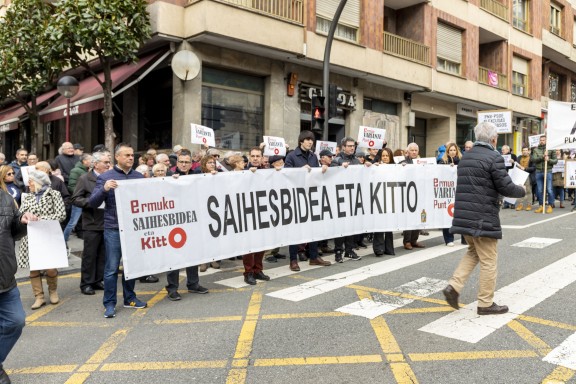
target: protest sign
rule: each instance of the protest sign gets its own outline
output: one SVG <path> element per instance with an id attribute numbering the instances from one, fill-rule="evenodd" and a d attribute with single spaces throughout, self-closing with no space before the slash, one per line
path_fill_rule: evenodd
<path id="1" fill-rule="evenodd" d="M 62 229 L 59 222 L 55 220 L 39 220 L 37 221 L 31 221 L 27 224 L 27 228 L 29 255 L 29 260 L 30 270 L 41 270 L 68 267 L 68 260 L 65 241 L 64 240 Z"/>
<path id="2" fill-rule="evenodd" d="M 566 160 L 565 163 L 565 188 L 576 189 L 576 160 Z"/>
<path id="3" fill-rule="evenodd" d="M 564 173 L 565 169 L 565 160 L 558 160 L 556 164 L 553 167 L 551 171 L 553 173 L 560 173 L 560 172 Z"/>
<path id="4" fill-rule="evenodd" d="M 436 165 L 437 163 L 437 162 L 436 158 L 432 157 L 428 157 L 426 158 L 419 158 L 413 159 L 413 163 L 416 164 L 421 164 Z"/>
<path id="5" fill-rule="evenodd" d="M 205 145 L 211 147 L 215 147 L 215 137 L 214 132 L 211 128 L 195 124 L 191 124 L 191 144 L 198 144 Z"/>
<path id="6" fill-rule="evenodd" d="M 511 167 L 513 165 L 512 160 L 512 158 L 510 154 L 506 154 L 508 155 L 502 155 L 502 156 L 504 160 L 505 167 Z"/>
<path id="7" fill-rule="evenodd" d="M 529 146 L 530 148 L 534 148 L 538 146 L 540 138 L 543 135 L 534 135 L 528 137 L 529 142 Z"/>
<path id="8" fill-rule="evenodd" d="M 322 173 L 321 168 L 306 169 L 260 170 L 254 173 L 247 171 L 196 175 L 173 178 L 118 181 L 119 186 L 115 191 L 125 275 L 128 279 L 288 245 L 369 232 L 400 231 L 406 229 L 445 228 L 451 225 L 456 184 L 456 167 L 431 167 L 424 165 L 382 165 L 377 167 L 333 167 Z"/>
<path id="9" fill-rule="evenodd" d="M 263 155 L 266 156 L 286 156 L 286 146 L 284 138 L 279 137 L 267 136 L 262 136 L 265 144 Z"/>
<path id="10" fill-rule="evenodd" d="M 336 150 L 337 144 L 336 142 L 326 141 L 319 141 L 321 140 L 317 141 L 316 142 L 315 154 L 319 157 L 319 153 L 324 150 L 328 150 L 333 154 L 335 154 Z"/>
<path id="11" fill-rule="evenodd" d="M 508 173 L 511 178 L 513 183 L 520 186 L 524 185 L 525 182 L 529 175 L 529 173 L 524 171 L 517 167 L 512 167 L 508 172 Z M 513 205 L 515 204 L 517 199 L 516 198 L 504 197 L 503 201 L 509 203 Z"/>
<path id="12" fill-rule="evenodd" d="M 499 134 L 512 133 L 512 110 L 490 110 L 486 111 L 478 111 L 478 123 L 489 122 L 495 125 Z"/>
<path id="13" fill-rule="evenodd" d="M 382 149 L 385 139 L 386 130 L 379 128 L 373 128 L 364 126 L 360 126 L 358 133 L 358 147 L 363 148 L 373 148 Z"/>
<path id="14" fill-rule="evenodd" d="M 547 132 L 547 150 L 558 149 L 567 149 L 576 148 L 576 103 L 561 102 L 550 100 L 548 103 L 548 120 L 546 132 Z"/>

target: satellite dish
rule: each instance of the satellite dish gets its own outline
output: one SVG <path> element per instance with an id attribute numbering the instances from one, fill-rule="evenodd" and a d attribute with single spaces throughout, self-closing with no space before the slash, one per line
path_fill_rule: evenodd
<path id="1" fill-rule="evenodd" d="M 198 75 L 200 71 L 201 65 L 199 58 L 192 52 L 187 50 L 183 50 L 176 53 L 173 57 L 171 63 L 171 67 L 174 74 L 180 79 L 185 81 L 194 79 Z"/>

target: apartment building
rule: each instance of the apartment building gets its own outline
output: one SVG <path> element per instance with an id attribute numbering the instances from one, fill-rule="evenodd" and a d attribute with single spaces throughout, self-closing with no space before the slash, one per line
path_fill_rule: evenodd
<path id="1" fill-rule="evenodd" d="M 329 121 L 328 140 L 336 141 L 347 135 L 356 137 L 360 125 L 386 128 L 389 148 L 403 148 L 411 141 L 418 142 L 423 156 L 433 156 L 438 146 L 452 139 L 460 145 L 472 138 L 477 111 L 509 109 L 513 112 L 514 131 L 502 136 L 499 144 L 510 144 L 517 153 L 528 136 L 545 130 L 548 99 L 576 102 L 576 0 L 348 0 L 338 24 L 330 61 L 330 82 L 338 88 L 338 111 Z M 115 81 L 115 125 L 119 139 L 131 142 L 139 151 L 151 146 L 163 148 L 190 143 L 190 122 L 214 128 L 219 148 L 247 149 L 260 144 L 264 135 L 284 137 L 293 147 L 301 130 L 310 128 L 311 96 L 321 93 L 323 60 L 327 33 L 340 0 L 151 0 L 149 6 L 153 36 L 143 49 L 140 66 L 118 65 Z M 103 140 L 97 89 L 71 99 L 72 140 L 88 147 Z M 65 111 L 61 102 L 51 100 L 40 115 L 44 130 L 43 151 L 53 152 L 53 145 L 62 142 Z M 200 63 L 198 76 L 183 81 L 172 72 L 171 63 L 173 55 L 182 50 L 192 51 Z M 7 125 L 4 112 L 0 111 L 0 130 L 4 130 L 2 145 L 21 143 L 26 128 L 25 115 Z M 80 88 L 91 87 L 89 78 L 81 81 Z"/>

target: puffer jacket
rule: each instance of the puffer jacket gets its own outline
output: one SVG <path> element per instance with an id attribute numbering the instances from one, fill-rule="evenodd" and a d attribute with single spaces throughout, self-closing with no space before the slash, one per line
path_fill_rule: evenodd
<path id="1" fill-rule="evenodd" d="M 15 275 L 17 271 L 17 265 L 15 252 L 14 241 L 18 239 L 26 234 L 26 226 L 20 223 L 21 216 L 16 206 L 12 197 L 4 191 L 0 189 L 0 293 L 4 293 L 15 287 L 16 283 Z"/>
<path id="2" fill-rule="evenodd" d="M 503 157 L 488 144 L 476 142 L 472 149 L 464 154 L 458 166 L 458 175 L 455 199 L 454 218 L 449 233 L 467 235 L 474 237 L 502 238 L 502 230 L 499 217 L 499 195 L 516 198 L 524 197 L 525 193 L 524 188 L 513 183 L 506 170 Z"/>

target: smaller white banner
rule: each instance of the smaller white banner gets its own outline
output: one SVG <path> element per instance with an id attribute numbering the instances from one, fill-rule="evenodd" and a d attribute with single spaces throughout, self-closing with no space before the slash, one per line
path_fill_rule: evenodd
<path id="1" fill-rule="evenodd" d="M 565 161 L 563 160 L 558 160 L 557 164 L 554 165 L 552 169 L 552 173 L 558 173 L 562 172 L 562 174 L 565 170 Z"/>
<path id="2" fill-rule="evenodd" d="M 206 145 L 210 147 L 215 147 L 215 137 L 213 129 L 203 126 L 195 124 L 191 124 L 191 143 L 194 144 Z"/>
<path id="3" fill-rule="evenodd" d="M 495 125 L 499 134 L 512 133 L 512 111 L 508 110 L 491 110 L 487 111 L 482 111 L 478 112 L 478 123 L 489 122 Z"/>
<path id="4" fill-rule="evenodd" d="M 59 222 L 55 220 L 39 220 L 37 221 L 30 221 L 27 226 L 29 253 L 29 260 L 30 270 L 41 270 L 68 267 L 68 260 L 66 248 L 62 230 Z"/>
<path id="5" fill-rule="evenodd" d="M 399 164 L 405 160 L 405 157 L 403 156 L 396 156 L 392 159 L 394 159 L 394 163 Z"/>
<path id="6" fill-rule="evenodd" d="M 365 148 L 374 148 L 381 149 L 385 140 L 386 130 L 384 129 L 367 127 L 365 126 L 360 126 L 358 136 L 358 147 Z"/>
<path id="7" fill-rule="evenodd" d="M 32 168 L 33 171 L 35 168 L 35 166 L 22 166 L 20 169 L 24 185 L 26 187 L 28 186 L 29 178 L 29 172 Z"/>
<path id="8" fill-rule="evenodd" d="M 279 137 L 267 136 L 262 136 L 265 144 L 263 155 L 266 156 L 286 156 L 286 144 L 284 138 Z"/>
<path id="9" fill-rule="evenodd" d="M 569 149 L 576 148 L 576 103 L 562 102 L 554 101 L 550 100 L 548 104 L 548 121 L 546 130 L 547 134 L 547 150 L 558 149 Z"/>
<path id="10" fill-rule="evenodd" d="M 543 135 L 536 135 L 532 136 L 529 136 L 528 138 L 529 142 L 529 146 L 530 148 L 534 148 L 538 146 L 540 138 Z"/>
<path id="11" fill-rule="evenodd" d="M 511 167 L 513 165 L 511 155 L 502 155 L 506 167 Z"/>
<path id="12" fill-rule="evenodd" d="M 513 183 L 520 186 L 523 186 L 525 182 L 529 175 L 529 173 L 522 170 L 517 167 L 514 167 L 508 171 L 508 173 L 511 178 Z M 504 197 L 504 201 L 509 203 L 511 204 L 515 204 L 517 199 L 515 198 Z"/>
<path id="13" fill-rule="evenodd" d="M 429 157 L 425 158 L 418 158 L 413 160 L 413 164 L 423 164 L 436 165 L 437 163 L 437 162 L 436 158 L 432 157 Z"/>
<path id="14" fill-rule="evenodd" d="M 337 143 L 336 142 L 326 141 L 317 141 L 316 144 L 315 154 L 319 157 L 319 153 L 324 150 L 328 150 L 333 154 L 335 154 Z"/>
<path id="15" fill-rule="evenodd" d="M 573 189 L 576 188 L 576 160 L 568 160 L 566 161 L 565 162 L 565 188 L 569 188 Z"/>

